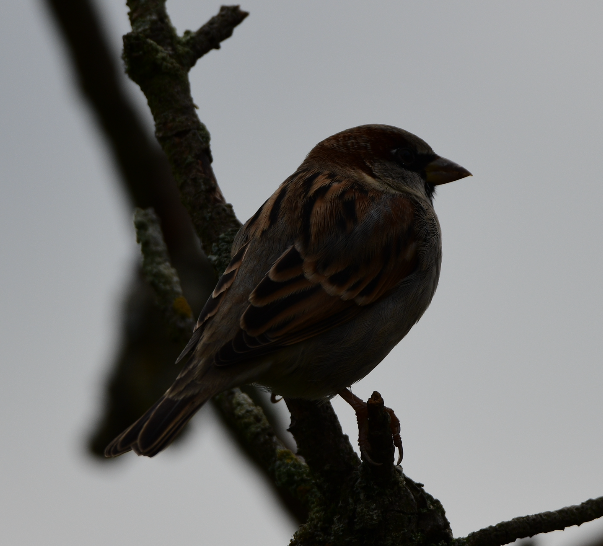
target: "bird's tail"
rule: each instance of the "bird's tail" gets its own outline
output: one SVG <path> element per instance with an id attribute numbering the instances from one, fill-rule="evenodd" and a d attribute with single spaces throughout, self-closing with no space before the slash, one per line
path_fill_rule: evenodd
<path id="1" fill-rule="evenodd" d="M 166 394 L 160 399 L 139 419 L 110 443 L 105 450 L 105 457 L 116 457 L 131 450 L 140 455 L 152 457 L 167 447 L 208 398 L 197 394 L 175 399 Z"/>

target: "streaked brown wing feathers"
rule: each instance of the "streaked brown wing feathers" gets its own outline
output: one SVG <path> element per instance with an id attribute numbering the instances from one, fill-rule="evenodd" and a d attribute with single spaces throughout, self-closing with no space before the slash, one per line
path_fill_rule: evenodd
<path id="1" fill-rule="evenodd" d="M 405 197 L 355 187 L 352 183 L 323 175 L 313 177 L 310 184 L 306 183 L 303 203 L 300 216 L 300 238 L 282 254 L 249 296 L 249 305 L 241 316 L 240 331 L 217 352 L 215 360 L 217 365 L 225 365 L 260 356 L 320 334 L 349 320 L 360 312 L 363 307 L 377 301 L 416 269 L 418 261 L 418 246 L 413 228 L 413 204 Z M 304 216 L 311 216 L 310 228 L 304 232 Z M 283 202 L 283 210 L 288 210 L 287 203 Z"/>
<path id="2" fill-rule="evenodd" d="M 248 248 L 248 243 L 245 243 L 234 255 L 203 308 L 198 319 L 191 338 L 175 362 L 178 363 L 181 361 L 194 349 L 201 339 L 205 324 L 216 314 L 229 288 L 233 284 L 239 269 L 242 263 Z"/>

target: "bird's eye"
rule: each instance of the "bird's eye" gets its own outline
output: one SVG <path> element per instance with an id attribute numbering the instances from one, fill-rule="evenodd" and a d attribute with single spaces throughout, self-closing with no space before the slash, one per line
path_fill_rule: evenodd
<path id="1" fill-rule="evenodd" d="M 409 165 L 413 163 L 416 159 L 415 155 L 413 151 L 407 148 L 401 148 L 403 149 L 398 149 L 396 154 L 399 161 L 404 165 Z"/>

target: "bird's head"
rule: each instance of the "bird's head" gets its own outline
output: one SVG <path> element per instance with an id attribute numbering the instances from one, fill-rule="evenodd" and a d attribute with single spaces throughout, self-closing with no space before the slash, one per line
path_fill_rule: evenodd
<path id="1" fill-rule="evenodd" d="M 436 186 L 457 180 L 472 175 L 468 170 L 453 162 L 437 155 L 427 143 L 413 134 L 392 126 L 375 124 L 360 126 L 337 133 L 316 145 L 306 158 L 305 163 L 310 164 L 330 165 L 334 170 L 346 172 L 348 175 L 368 177 L 377 183 L 395 190 L 410 190 L 422 192 L 431 200 Z"/>

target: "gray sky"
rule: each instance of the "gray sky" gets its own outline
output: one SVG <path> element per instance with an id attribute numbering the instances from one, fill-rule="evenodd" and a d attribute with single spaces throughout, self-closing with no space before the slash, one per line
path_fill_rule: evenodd
<path id="1" fill-rule="evenodd" d="M 603 368 L 601 364 L 603 308 L 602 204 L 603 92 L 601 2 L 379 2 L 337 1 L 273 2 L 254 0 L 241 5 L 252 13 L 220 51 L 213 51 L 192 70 L 193 95 L 212 137 L 215 170 L 224 193 L 243 221 L 250 216 L 318 141 L 342 129 L 370 122 L 400 126 L 424 138 L 437 152 L 467 167 L 475 176 L 441 188 L 435 201 L 444 235 L 444 260 L 440 286 L 428 313 L 391 355 L 353 390 L 364 399 L 377 389 L 402 420 L 405 472 L 443 502 L 456 537 L 515 516 L 555 509 L 603 495 Z M 202 411 L 190 440 L 152 460 L 128 456 L 118 465 L 103 465 L 87 457 L 82 442 L 102 403 L 100 388 L 118 336 L 120 296 L 137 251 L 131 221 L 103 143 L 73 86 L 63 50 L 40 2 L 27 1 L 0 4 L 0 163 L 2 167 L 0 210 L 0 360 L 0 428 L 3 440 L 0 468 L 0 528 L 6 545 L 88 545 L 142 543 L 286 545 L 294 529 L 216 425 L 210 410 Z M 167 5 L 177 29 L 197 28 L 218 10 L 219 3 L 172 0 Z M 125 6 L 115 0 L 104 0 L 102 8 L 117 55 L 128 24 Z M 542 546 L 568 545 L 603 530 L 601 521 L 539 539 Z M 345 403 L 334 402 L 346 433 L 356 436 L 355 415 Z M 136 87 L 130 86 L 142 109 L 147 108 Z"/>

